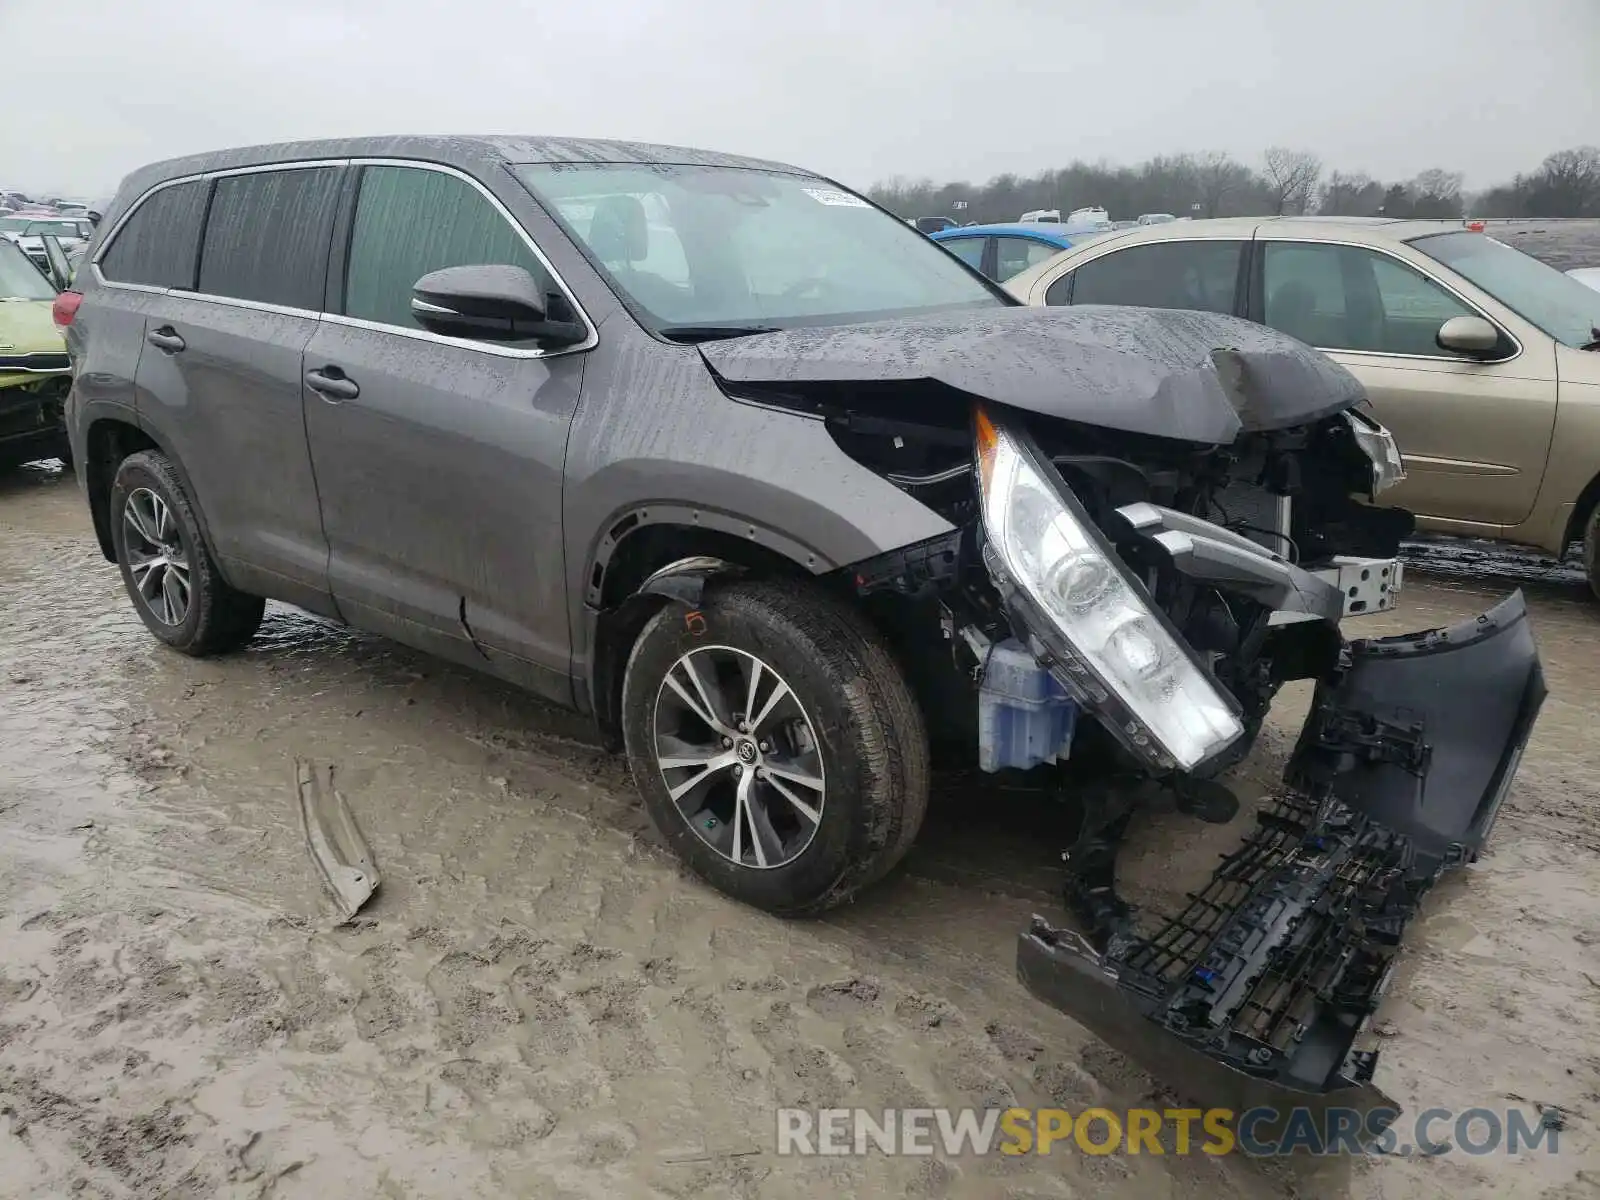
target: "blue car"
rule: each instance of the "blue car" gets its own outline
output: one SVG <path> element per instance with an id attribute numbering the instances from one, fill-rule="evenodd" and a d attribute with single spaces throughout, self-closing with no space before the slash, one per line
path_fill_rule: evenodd
<path id="1" fill-rule="evenodd" d="M 1061 231 L 1061 227 L 1043 223 L 998 223 L 944 229 L 928 235 L 995 282 L 1002 283 L 1013 276 L 1042 262 L 1074 244 Z"/>

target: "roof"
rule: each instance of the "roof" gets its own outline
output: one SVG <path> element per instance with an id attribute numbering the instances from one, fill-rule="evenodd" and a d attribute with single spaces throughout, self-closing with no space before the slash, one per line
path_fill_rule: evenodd
<path id="1" fill-rule="evenodd" d="M 665 165 L 702 165 L 778 171 L 815 177 L 814 173 L 779 162 L 712 151 L 639 142 L 523 135 L 391 135 L 276 143 L 224 149 L 161 161 L 139 168 L 123 180 L 115 201 L 125 205 L 157 183 L 182 176 L 283 162 L 356 157 L 384 157 L 434 162 L 470 171 L 511 164 L 552 163 L 623 163 Z"/>
<path id="2" fill-rule="evenodd" d="M 1319 234 L 1352 236 L 1380 241 L 1403 241 L 1422 236 L 1465 229 L 1461 221 L 1441 220 L 1414 220 L 1378 217 L 1312 215 L 1308 216 L 1245 216 L 1170 222 L 1118 230 L 1114 236 L 1132 241 L 1163 240 L 1181 240 L 1198 236 L 1206 237 L 1235 235 L 1248 238 L 1258 231 L 1269 235 L 1274 229 L 1313 236 Z"/>
<path id="3" fill-rule="evenodd" d="M 1250 216 L 1181 221 L 1127 228 L 1087 237 L 1073 236 L 1070 251 L 1073 258 L 1090 243 L 1101 248 L 1114 242 L 1125 245 L 1218 238 L 1252 239 L 1259 231 L 1262 236 L 1302 236 L 1309 240 L 1343 240 L 1376 244 L 1409 241 L 1426 235 L 1466 231 L 1462 221 L 1440 220 L 1410 220 L 1378 217 L 1298 216 Z M 1004 288 L 1013 295 L 1024 299 L 1038 278 L 1056 269 L 1057 258 L 1034 266 L 1005 281 Z"/>
<path id="4" fill-rule="evenodd" d="M 1076 243 L 1064 231 L 1065 226 L 1055 226 L 1045 223 L 1010 222 L 951 227 L 937 231 L 930 236 L 936 240 L 944 240 L 959 236 L 1023 236 L 1039 241 L 1066 247 Z"/>

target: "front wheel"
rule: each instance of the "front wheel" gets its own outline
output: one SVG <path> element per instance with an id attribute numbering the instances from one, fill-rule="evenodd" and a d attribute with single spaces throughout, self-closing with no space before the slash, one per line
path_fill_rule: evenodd
<path id="1" fill-rule="evenodd" d="M 922 716 L 898 666 L 862 616 L 822 590 L 793 584 L 741 583 L 710 591 L 699 610 L 670 603 L 645 626 L 630 656 L 623 687 L 623 731 L 632 771 L 656 828 L 695 872 L 718 889 L 756 907 L 790 917 L 815 913 L 842 903 L 890 870 L 908 850 L 923 820 L 928 794 L 928 747 Z"/>

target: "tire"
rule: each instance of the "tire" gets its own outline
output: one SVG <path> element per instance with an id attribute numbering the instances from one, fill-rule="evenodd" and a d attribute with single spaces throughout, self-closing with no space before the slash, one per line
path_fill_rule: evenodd
<path id="1" fill-rule="evenodd" d="M 1600 601 L 1600 503 L 1590 513 L 1585 524 L 1582 542 L 1582 561 L 1586 577 L 1593 596 Z"/>
<path id="2" fill-rule="evenodd" d="M 169 460 L 158 451 L 140 451 L 123 460 L 118 466 L 109 497 L 109 516 L 112 539 L 123 581 L 137 613 L 158 640 L 190 656 L 203 657 L 233 651 L 248 642 L 262 622 L 264 599 L 234 590 L 222 577 L 201 534 L 194 508 Z M 183 599 L 181 615 L 176 606 L 180 593 Z M 187 587 L 179 587 L 186 575 Z"/>
<path id="3" fill-rule="evenodd" d="M 672 602 L 649 620 L 632 649 L 623 682 L 622 730 L 630 765 L 654 826 L 697 875 L 735 899 L 777 915 L 802 917 L 840 905 L 893 868 L 910 848 L 925 815 L 928 795 L 928 744 L 923 718 L 903 675 L 877 634 L 860 614 L 820 589 L 792 583 L 750 582 L 709 590 L 699 610 Z M 713 700 L 723 731 L 714 731 L 684 698 L 702 699 L 685 670 L 685 658 Z M 747 739 L 737 725 L 745 706 L 764 718 Z M 735 820 L 740 793 L 748 787 L 749 815 Z M 747 705 L 752 673 L 757 676 L 754 705 Z M 723 767 L 697 766 L 712 757 L 725 761 Z M 661 765 L 676 756 L 698 765 Z M 816 817 L 812 820 L 791 798 L 799 797 Z M 676 802 L 670 791 L 687 787 Z"/>

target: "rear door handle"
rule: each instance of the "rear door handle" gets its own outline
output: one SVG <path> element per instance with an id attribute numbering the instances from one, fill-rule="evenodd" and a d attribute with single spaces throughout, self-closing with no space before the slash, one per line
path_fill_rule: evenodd
<path id="1" fill-rule="evenodd" d="M 176 353 L 184 350 L 186 346 L 184 339 L 170 326 L 165 326 L 147 333 L 146 338 L 150 344 L 168 353 Z"/>
<path id="2" fill-rule="evenodd" d="M 355 382 L 344 375 L 338 367 L 329 366 L 319 370 L 308 370 L 304 376 L 306 384 L 325 398 L 334 401 L 350 400 L 359 396 L 360 390 Z"/>

